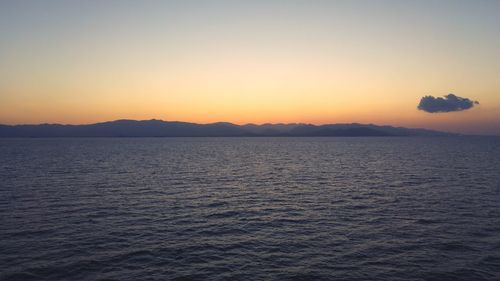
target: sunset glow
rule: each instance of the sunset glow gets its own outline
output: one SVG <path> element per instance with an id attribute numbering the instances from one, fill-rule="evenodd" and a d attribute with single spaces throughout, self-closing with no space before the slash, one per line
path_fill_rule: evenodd
<path id="1" fill-rule="evenodd" d="M 0 4 L 0 62 L 0 124 L 47 123 L 63 123 L 80 124 L 119 119 L 149 119 L 178 120 L 202 123 L 225 121 L 239 124 L 250 123 L 369 123 L 438 129 L 446 131 L 489 134 L 500 134 L 500 6 L 498 1 L 298 1 L 225 1 L 82 1 L 78 2 L 54 1 L 5 1 Z M 432 114 L 416 110 L 419 99 L 425 95 L 440 96 L 450 93 L 480 101 L 480 105 L 466 111 Z"/>

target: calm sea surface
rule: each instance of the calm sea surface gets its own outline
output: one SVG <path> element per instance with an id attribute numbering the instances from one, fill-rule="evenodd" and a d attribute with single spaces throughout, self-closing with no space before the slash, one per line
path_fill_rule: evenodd
<path id="1" fill-rule="evenodd" d="M 0 280 L 500 280 L 500 138 L 463 138 L 108 138 L 70 139 L 0 139 Z"/>

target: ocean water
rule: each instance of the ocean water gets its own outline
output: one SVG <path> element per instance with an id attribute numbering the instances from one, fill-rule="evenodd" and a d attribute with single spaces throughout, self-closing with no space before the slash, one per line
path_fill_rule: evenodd
<path id="1" fill-rule="evenodd" d="M 500 280 L 500 138 L 464 137 L 460 138 L 110 138 L 54 139 L 0 139 L 0 280 Z"/>

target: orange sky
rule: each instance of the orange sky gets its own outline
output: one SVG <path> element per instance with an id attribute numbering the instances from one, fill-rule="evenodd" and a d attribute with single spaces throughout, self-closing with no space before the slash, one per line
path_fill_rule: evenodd
<path id="1" fill-rule="evenodd" d="M 226 1 L 149 3 L 122 2 L 50 3 L 45 5 L 35 2 L 21 3 L 9 2 L 0 3 L 0 22 L 4 36 L 0 45 L 0 124 L 38 123 L 68 123 L 77 124 L 122 119 L 149 119 L 178 120 L 204 123 L 226 121 L 235 123 L 298 122 L 321 124 L 357 122 L 428 128 L 467 133 L 500 133 L 500 41 L 496 31 L 500 24 L 500 4 L 496 2 L 460 3 L 452 0 L 445 5 L 431 2 L 397 4 L 391 1 L 368 1 L 363 3 L 318 1 L 314 6 L 305 1 L 275 1 L 251 3 Z M 424 95 L 442 96 L 449 93 L 480 101 L 480 105 L 463 112 L 431 114 L 416 110 L 419 100 Z"/>

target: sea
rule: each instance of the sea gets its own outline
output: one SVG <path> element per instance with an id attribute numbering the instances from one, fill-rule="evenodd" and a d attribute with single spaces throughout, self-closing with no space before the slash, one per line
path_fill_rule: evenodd
<path id="1" fill-rule="evenodd" d="M 48 138 L 0 139 L 0 280 L 325 280 L 500 280 L 500 137 L 350 137 L 254 138 Z"/>

